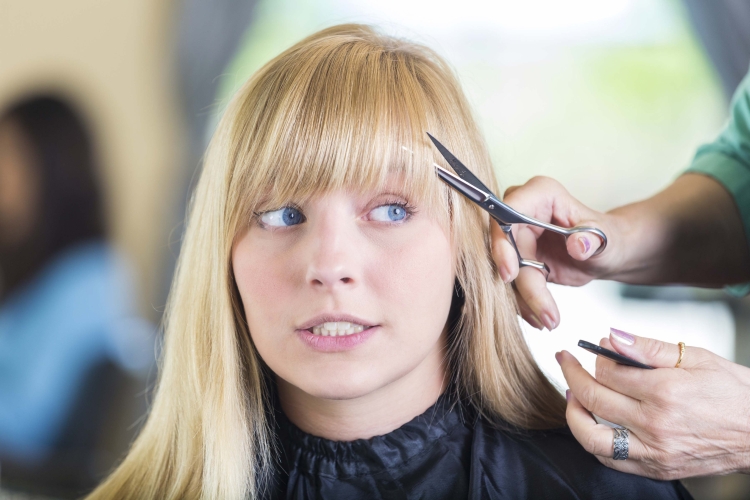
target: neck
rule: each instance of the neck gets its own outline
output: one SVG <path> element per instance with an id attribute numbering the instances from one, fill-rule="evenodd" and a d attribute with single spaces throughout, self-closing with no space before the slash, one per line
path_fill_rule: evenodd
<path id="1" fill-rule="evenodd" d="M 277 377 L 278 393 L 282 408 L 288 419 L 304 432 L 327 439 L 338 441 L 351 441 L 357 439 L 368 439 L 374 436 L 386 434 L 400 427 L 425 411 L 436 402 L 447 386 L 448 374 L 445 357 L 445 334 L 424 360 L 410 372 L 396 380 L 363 396 L 340 400 L 319 398 L 306 393 Z"/>

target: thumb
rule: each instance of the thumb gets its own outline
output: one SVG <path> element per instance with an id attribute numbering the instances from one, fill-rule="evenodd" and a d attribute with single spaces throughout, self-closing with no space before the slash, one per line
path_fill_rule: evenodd
<path id="1" fill-rule="evenodd" d="M 613 347 L 618 353 L 640 362 L 651 366 L 655 368 L 674 368 L 680 356 L 680 348 L 678 345 L 664 342 L 658 340 L 636 336 L 610 327 L 610 341 Z M 684 369 L 690 356 L 685 355 L 680 365 Z"/>
<path id="2" fill-rule="evenodd" d="M 597 235 L 587 232 L 580 231 L 573 234 L 568 237 L 566 243 L 568 254 L 573 258 L 580 261 L 586 260 L 595 254 L 604 242 Z M 580 226 L 594 226 L 594 224 L 579 223 Z"/>

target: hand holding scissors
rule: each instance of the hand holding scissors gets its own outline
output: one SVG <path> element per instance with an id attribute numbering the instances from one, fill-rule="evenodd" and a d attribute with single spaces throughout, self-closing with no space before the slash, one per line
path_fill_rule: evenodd
<path id="1" fill-rule="evenodd" d="M 495 219 L 515 250 L 520 267 L 531 267 L 539 270 L 543 273 L 546 281 L 551 270 L 545 263 L 522 258 L 512 232 L 512 224 L 527 224 L 539 227 L 562 235 L 566 237 L 579 232 L 591 233 L 601 239 L 601 245 L 593 255 L 601 253 L 607 247 L 607 237 L 600 229 L 586 226 L 577 226 L 570 228 L 566 228 L 543 222 L 522 214 L 505 204 L 489 189 L 441 143 L 428 133 L 428 135 L 441 154 L 457 174 L 457 176 L 435 164 L 436 172 L 442 180 L 487 212 Z"/>

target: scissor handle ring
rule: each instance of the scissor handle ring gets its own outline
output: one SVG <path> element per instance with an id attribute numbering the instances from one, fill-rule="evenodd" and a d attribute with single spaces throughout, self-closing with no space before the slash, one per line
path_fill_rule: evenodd
<path id="1" fill-rule="evenodd" d="M 542 262 L 525 259 L 519 259 L 519 267 L 530 267 L 539 270 L 544 276 L 547 282 L 549 277 L 550 272 L 550 268 L 546 264 Z"/>
<path id="2" fill-rule="evenodd" d="M 603 252 L 607 245 L 608 241 L 606 236 L 603 231 L 597 228 L 585 226 L 576 226 L 572 228 L 568 228 L 565 235 L 566 239 L 573 234 L 581 232 L 585 232 L 593 234 L 597 236 L 601 241 L 601 245 L 591 257 L 598 255 Z"/>

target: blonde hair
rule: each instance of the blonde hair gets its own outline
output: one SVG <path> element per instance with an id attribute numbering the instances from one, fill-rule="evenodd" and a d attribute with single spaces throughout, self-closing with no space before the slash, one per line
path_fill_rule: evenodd
<path id="1" fill-rule="evenodd" d="M 490 252 L 489 217 L 438 181 L 431 163 L 441 161 L 424 132 L 437 136 L 494 191 L 498 187 L 485 146 L 458 83 L 445 61 L 427 48 L 380 34 L 366 25 L 341 25 L 313 34 L 269 62 L 248 81 L 230 103 L 209 146 L 203 172 L 192 201 L 188 225 L 166 313 L 163 358 L 155 399 L 148 420 L 124 461 L 89 498 L 208 498 L 235 499 L 260 496 L 273 463 L 274 431 L 269 416 L 269 376 L 251 340 L 233 275 L 230 258 L 233 241 L 255 211 L 342 187 L 378 188 L 393 174 L 399 175 L 405 191 L 449 228 L 455 250 L 457 280 L 465 300 L 459 320 L 449 339 L 448 359 L 456 389 L 484 418 L 529 430 L 564 426 L 565 401 L 534 363 L 520 329 L 513 290 L 499 279 Z"/>

